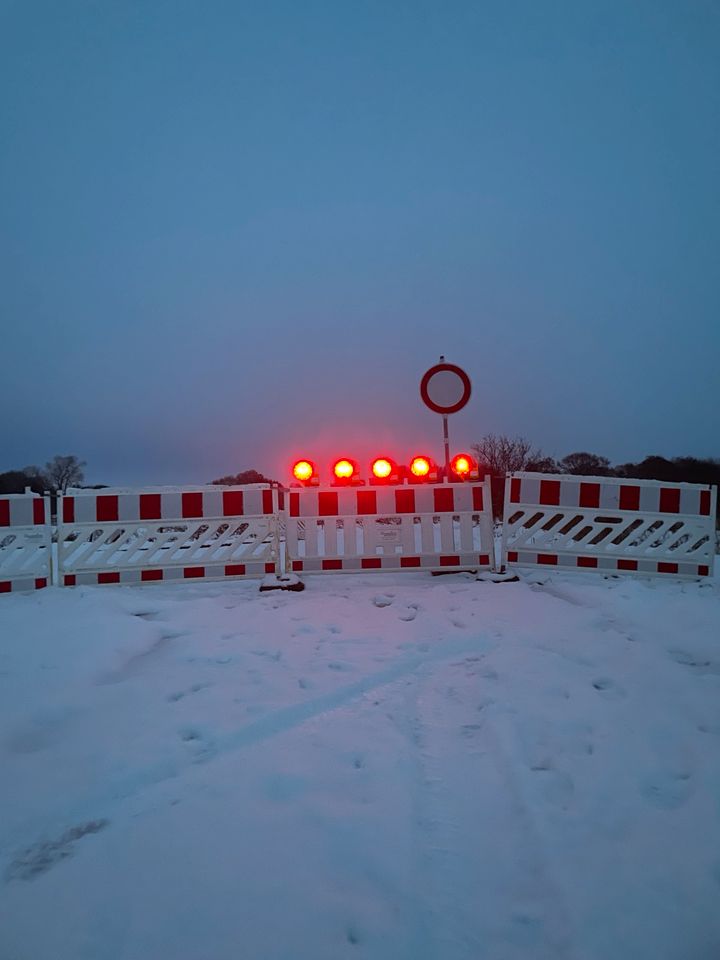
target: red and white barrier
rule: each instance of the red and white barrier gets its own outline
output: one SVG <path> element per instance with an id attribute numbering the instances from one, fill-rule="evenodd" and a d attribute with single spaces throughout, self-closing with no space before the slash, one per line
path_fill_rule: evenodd
<path id="1" fill-rule="evenodd" d="M 35 494 L 27 493 L 0 497 L 0 593 L 32 590 L 46 587 L 50 581 L 52 537 L 48 499 Z"/>
<path id="2" fill-rule="evenodd" d="M 139 583 L 169 580 L 217 579 L 256 577 L 279 573 L 279 492 L 267 486 L 254 485 L 243 487 L 212 486 L 193 489 L 168 489 L 131 492 L 106 490 L 98 491 L 73 491 L 58 500 L 58 568 L 60 585 Z"/>
<path id="3" fill-rule="evenodd" d="M 286 533 L 286 563 L 289 573 L 421 569 L 443 571 L 455 568 L 490 570 L 494 567 L 492 514 L 489 483 L 481 483 L 292 489 L 287 496 Z"/>
<path id="4" fill-rule="evenodd" d="M 678 578 L 698 578 L 712 574 L 714 558 L 716 489 L 710 486 L 689 484 L 670 484 L 657 481 L 522 473 L 512 473 L 506 479 L 503 531 L 503 561 L 509 567 L 557 567 L 615 573 L 630 573 L 645 576 L 671 575 Z"/>

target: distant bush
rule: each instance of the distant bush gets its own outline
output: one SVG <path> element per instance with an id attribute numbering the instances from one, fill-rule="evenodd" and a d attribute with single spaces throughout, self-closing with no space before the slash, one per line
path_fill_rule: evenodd
<path id="1" fill-rule="evenodd" d="M 244 485 L 264 483 L 271 483 L 275 482 L 266 477 L 258 471 L 251 469 L 239 473 L 235 475 L 228 475 L 212 481 L 214 485 Z"/>

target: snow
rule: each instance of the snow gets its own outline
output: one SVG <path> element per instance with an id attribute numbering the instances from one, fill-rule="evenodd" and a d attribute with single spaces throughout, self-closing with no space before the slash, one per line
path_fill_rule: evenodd
<path id="1" fill-rule="evenodd" d="M 258 592 L 258 582 L 50 589 L 0 602 L 0 950 L 2 960 L 337 960 L 550 960 L 672 960 L 720 956 L 720 583 L 670 583 L 551 574 L 543 582 L 481 583 L 464 574 L 440 577 L 414 574 L 309 577 L 304 593 Z"/>

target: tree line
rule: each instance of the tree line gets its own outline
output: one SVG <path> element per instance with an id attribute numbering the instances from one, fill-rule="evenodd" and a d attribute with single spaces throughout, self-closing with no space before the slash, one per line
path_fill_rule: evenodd
<path id="1" fill-rule="evenodd" d="M 54 495 L 66 492 L 69 487 L 78 487 L 83 485 L 86 462 L 73 455 L 57 455 L 42 468 L 34 465 L 0 473 L 0 494 L 24 493 L 27 487 L 34 493 L 41 494 L 48 492 Z"/>
<path id="2" fill-rule="evenodd" d="M 506 472 L 525 471 L 604 477 L 614 477 L 657 480 L 671 483 L 682 482 L 706 484 L 720 484 L 720 460 L 712 458 L 698 458 L 686 456 L 667 458 L 657 455 L 650 455 L 639 461 L 612 465 L 607 457 L 585 451 L 573 452 L 558 460 L 545 454 L 524 437 L 511 438 L 504 435 L 489 434 L 470 446 L 484 472 L 496 476 L 504 476 Z"/>

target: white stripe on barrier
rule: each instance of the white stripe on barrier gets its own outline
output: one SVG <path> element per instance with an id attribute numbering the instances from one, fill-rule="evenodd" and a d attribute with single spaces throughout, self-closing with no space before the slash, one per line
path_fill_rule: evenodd
<path id="1" fill-rule="evenodd" d="M 209 487 L 186 490 L 148 490 L 135 492 L 77 491 L 60 498 L 58 510 L 58 565 L 60 585 L 127 583 L 139 583 L 174 579 L 217 579 L 259 577 L 279 572 L 279 490 L 256 485 L 251 487 Z"/>
<path id="2" fill-rule="evenodd" d="M 48 585 L 50 578 L 52 534 L 50 524 L 50 511 L 47 499 L 36 494 L 27 493 L 0 496 L 0 593 L 23 591 L 42 588 Z"/>
<path id="3" fill-rule="evenodd" d="M 523 473 L 512 473 L 506 479 L 503 531 L 503 562 L 510 567 L 557 567 L 608 572 L 696 579 L 711 574 L 713 570 L 716 491 L 714 487 L 688 484 L 669 484 L 657 481 Z"/>
<path id="4" fill-rule="evenodd" d="M 419 569 L 445 571 L 453 568 L 490 570 L 494 567 L 492 514 L 489 481 L 481 483 L 292 489 L 288 495 L 286 526 L 286 560 L 288 571 L 297 573 Z"/>

